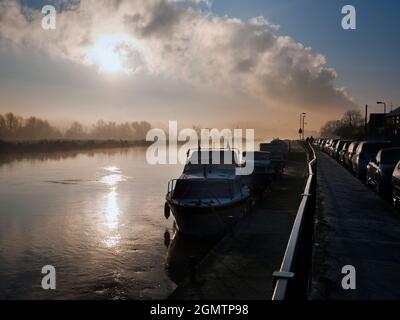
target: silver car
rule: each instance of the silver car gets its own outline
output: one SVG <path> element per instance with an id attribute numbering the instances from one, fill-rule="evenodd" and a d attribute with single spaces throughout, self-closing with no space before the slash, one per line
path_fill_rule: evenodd
<path id="1" fill-rule="evenodd" d="M 392 146 L 390 141 L 362 141 L 358 146 L 352 158 L 352 168 L 357 177 L 361 178 L 362 180 L 366 178 L 367 170 L 367 166 L 370 161 L 375 158 L 378 152 L 383 149 L 388 148 Z"/>
<path id="2" fill-rule="evenodd" d="M 378 193 L 387 193 L 391 191 L 391 183 L 392 175 L 397 163 L 400 161 L 400 148 L 390 148 L 379 151 L 375 159 L 370 162 L 367 167 L 367 184 L 375 188 Z"/>

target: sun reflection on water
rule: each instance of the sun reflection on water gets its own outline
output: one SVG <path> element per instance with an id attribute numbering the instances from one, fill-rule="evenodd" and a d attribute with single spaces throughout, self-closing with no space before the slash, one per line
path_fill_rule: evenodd
<path id="1" fill-rule="evenodd" d="M 114 188 L 113 187 L 106 197 L 107 198 L 106 213 L 106 224 L 109 229 L 115 229 L 118 225 L 119 208 L 118 206 L 117 199 L 117 195 L 118 195 Z"/>
<path id="2" fill-rule="evenodd" d="M 108 229 L 108 235 L 103 241 L 106 247 L 110 248 L 115 247 L 119 244 L 121 238 L 118 230 L 119 222 L 119 218 L 121 213 L 118 204 L 118 196 L 117 187 L 120 182 L 126 181 L 126 177 L 121 174 L 121 170 L 117 167 L 113 166 L 109 166 L 102 169 L 110 173 L 102 177 L 99 181 L 108 187 L 108 191 L 105 196 L 106 202 L 104 210 L 105 214 L 105 224 Z M 109 232 L 113 232 L 111 235 Z"/>

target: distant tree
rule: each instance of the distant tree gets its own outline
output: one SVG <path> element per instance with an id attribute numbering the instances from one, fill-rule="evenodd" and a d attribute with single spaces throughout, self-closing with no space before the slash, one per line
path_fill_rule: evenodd
<path id="1" fill-rule="evenodd" d="M 62 136 L 59 130 L 51 126 L 48 121 L 42 120 L 35 117 L 29 117 L 25 122 L 24 126 L 19 130 L 21 131 L 17 134 L 17 138 L 28 139 L 26 138 L 33 139 L 52 139 L 61 138 Z"/>
<path id="2" fill-rule="evenodd" d="M 65 136 L 68 139 L 83 139 L 86 137 L 86 133 L 82 125 L 78 122 L 74 122 L 68 130 L 66 131 Z"/>
<path id="3" fill-rule="evenodd" d="M 333 121 L 328 121 L 321 129 L 321 136 L 324 137 L 330 137 L 336 135 L 336 132 L 339 127 L 340 127 L 341 123 L 341 121 L 339 120 L 331 120 Z"/>
<path id="4" fill-rule="evenodd" d="M 1 116 L 0 114 L 0 139 L 2 139 L 6 138 L 7 131 L 5 119 L 2 114 Z"/>
<path id="5" fill-rule="evenodd" d="M 131 124 L 134 131 L 133 138 L 135 140 L 145 140 L 148 132 L 151 128 L 151 124 L 147 122 L 143 121 L 141 122 L 134 122 Z"/>
<path id="6" fill-rule="evenodd" d="M 343 125 L 355 128 L 357 128 L 363 125 L 363 117 L 360 111 L 358 110 L 350 110 L 344 113 L 341 121 Z"/>
<path id="7" fill-rule="evenodd" d="M 17 116 L 16 116 L 12 113 L 8 113 L 4 115 L 5 125 L 6 129 L 8 132 L 9 137 L 12 137 L 16 135 L 20 129 L 21 129 L 23 120 L 21 117 Z"/>
<path id="8" fill-rule="evenodd" d="M 144 141 L 148 132 L 151 128 L 151 124 L 145 121 L 137 122 L 127 122 L 119 124 L 112 122 L 106 122 L 102 120 L 98 121 L 89 132 L 85 131 L 83 126 L 78 122 L 74 122 L 65 133 L 64 135 L 56 128 L 51 125 L 48 121 L 33 117 L 27 119 L 17 116 L 12 113 L 8 113 L 4 115 L 0 115 L 0 139 L 20 139 L 27 140 L 68 138 L 66 139 L 86 139 L 86 138 L 106 140 L 131 140 Z"/>
<path id="9" fill-rule="evenodd" d="M 363 118 L 361 112 L 357 110 L 350 110 L 345 112 L 341 120 L 328 121 L 321 129 L 321 136 L 326 137 L 337 136 L 346 139 L 355 139 L 360 135 L 363 123 Z"/>

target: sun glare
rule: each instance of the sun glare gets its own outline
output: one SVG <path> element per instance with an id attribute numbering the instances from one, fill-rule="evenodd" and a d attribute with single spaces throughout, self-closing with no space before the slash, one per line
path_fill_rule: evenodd
<path id="1" fill-rule="evenodd" d="M 90 48 L 86 57 L 89 64 L 96 65 L 101 73 L 116 74 L 129 74 L 129 69 L 126 65 L 127 54 L 128 54 L 127 48 L 132 47 L 138 47 L 135 39 L 125 34 L 116 34 L 114 35 L 102 36 L 98 37 L 93 47 Z"/>

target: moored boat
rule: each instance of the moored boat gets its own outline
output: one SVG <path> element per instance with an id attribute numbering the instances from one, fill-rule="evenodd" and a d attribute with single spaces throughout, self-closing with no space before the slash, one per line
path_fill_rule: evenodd
<path id="1" fill-rule="evenodd" d="M 236 169 L 238 166 L 237 152 L 231 151 L 200 150 L 192 153 L 188 160 L 183 173 L 179 179 L 170 181 L 168 185 L 168 192 L 166 196 L 166 210 L 171 210 L 175 218 L 176 224 L 178 231 L 184 234 L 202 237 L 221 235 L 227 232 L 237 223 L 242 219 L 249 210 L 250 202 L 250 192 L 247 186 L 243 185 L 240 176 L 236 175 Z"/>
<path id="2" fill-rule="evenodd" d="M 286 160 L 285 162 L 286 155 L 288 151 L 288 148 L 285 142 L 281 140 L 274 140 L 270 143 L 264 143 L 260 144 L 260 151 L 267 152 L 271 153 L 270 154 L 270 158 L 274 172 L 275 176 L 281 176 L 283 173 L 286 166 Z"/>
<path id="3" fill-rule="evenodd" d="M 274 168 L 271 161 L 269 152 L 254 151 L 252 152 L 244 152 L 243 154 L 244 164 L 248 164 L 248 162 L 252 162 L 254 169 L 251 175 L 246 176 L 242 176 L 243 183 L 249 187 L 253 194 L 257 194 L 262 193 L 266 189 L 270 187 L 272 178 L 274 174 Z"/>

